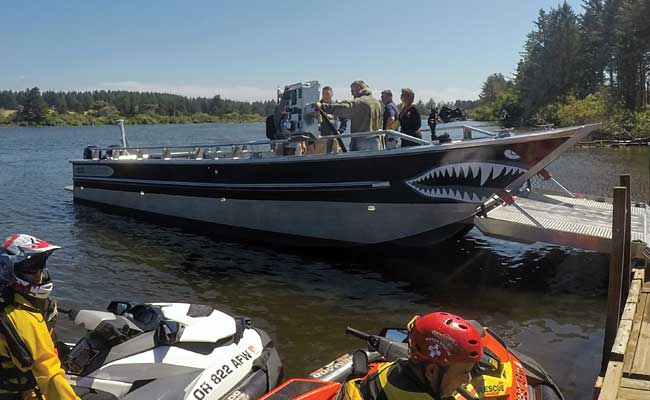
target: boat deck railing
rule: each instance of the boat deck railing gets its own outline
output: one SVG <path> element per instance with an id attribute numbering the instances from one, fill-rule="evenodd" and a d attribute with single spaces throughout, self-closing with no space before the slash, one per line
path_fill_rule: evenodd
<path id="1" fill-rule="evenodd" d="M 122 146 L 94 147 L 88 148 L 90 154 L 84 158 L 96 160 L 103 159 L 125 160 L 142 159 L 192 159 L 199 160 L 203 159 L 240 158 L 257 158 L 284 157 L 297 155 L 314 154 L 309 152 L 290 154 L 278 154 L 277 147 L 294 146 L 302 142 L 312 143 L 318 141 L 322 141 L 355 138 L 380 137 L 382 145 L 381 150 L 389 150 L 395 149 L 385 145 L 387 138 L 399 138 L 413 142 L 420 146 L 440 145 L 444 143 L 430 141 L 392 130 L 377 131 L 341 134 L 317 137 L 307 132 L 295 134 L 285 139 L 271 140 L 234 141 L 218 143 L 164 146 Z M 509 136 L 509 132 L 494 133 L 480 128 L 465 125 L 453 127 L 445 127 L 445 131 L 456 129 L 463 129 L 463 137 L 461 141 L 479 139 L 473 136 L 472 132 L 494 138 Z M 265 149 L 259 149 L 260 146 L 270 146 Z M 429 131 L 425 129 L 421 131 Z"/>

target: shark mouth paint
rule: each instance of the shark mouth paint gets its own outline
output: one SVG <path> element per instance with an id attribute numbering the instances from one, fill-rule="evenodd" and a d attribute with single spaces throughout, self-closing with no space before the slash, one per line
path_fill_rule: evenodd
<path id="1" fill-rule="evenodd" d="M 479 203 L 485 202 L 496 192 L 504 188 L 518 177 L 524 174 L 527 170 L 513 165 L 496 162 L 468 162 L 449 164 L 434 168 L 416 177 L 406 181 L 407 185 L 421 195 L 431 199 L 449 199 L 462 202 Z"/>

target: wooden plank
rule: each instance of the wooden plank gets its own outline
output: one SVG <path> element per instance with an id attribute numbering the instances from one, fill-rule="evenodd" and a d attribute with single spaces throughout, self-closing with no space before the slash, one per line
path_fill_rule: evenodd
<path id="1" fill-rule="evenodd" d="M 640 290 L 644 293 L 650 293 L 650 282 L 645 282 L 642 287 L 642 290 Z"/>
<path id="2" fill-rule="evenodd" d="M 635 389 L 627 388 L 622 388 L 619 390 L 618 397 L 619 400 L 646 400 L 650 397 L 650 393 L 647 391 Z"/>
<path id="3" fill-rule="evenodd" d="M 619 388 L 620 381 L 622 377 L 623 369 L 623 363 L 613 361 L 608 363 L 608 365 L 602 387 L 599 395 L 598 400 L 616 400 Z"/>
<path id="4" fill-rule="evenodd" d="M 619 326 L 615 340 L 610 353 L 610 361 L 623 361 L 629 339 L 632 327 L 632 320 L 621 320 Z"/>
<path id="5" fill-rule="evenodd" d="M 642 281 L 644 281 L 645 271 L 645 269 L 643 268 L 635 268 L 633 271 L 633 279 L 638 279 Z"/>
<path id="6" fill-rule="evenodd" d="M 642 293 L 639 299 L 633 321 L 633 325 L 624 360 L 624 375 L 628 376 L 631 372 L 637 344 L 641 327 L 641 324 L 645 308 L 648 301 L 648 294 Z"/>
<path id="7" fill-rule="evenodd" d="M 612 229 L 611 250 L 609 260 L 608 289 L 607 296 L 607 308 L 601 368 L 601 373 L 608 369 L 607 358 L 610 353 L 616 337 L 621 314 L 627 293 L 622 293 L 624 249 L 626 206 L 625 204 L 627 189 L 624 187 L 617 186 L 613 188 L 614 194 L 612 225 Z"/>
<path id="8" fill-rule="evenodd" d="M 635 300 L 635 302 L 630 302 L 626 303 L 623 313 L 620 320 L 624 321 L 626 320 L 631 321 L 633 320 L 637 305 Z"/>
<path id="9" fill-rule="evenodd" d="M 604 376 L 600 375 L 599 375 L 595 383 L 593 392 L 592 397 L 593 400 L 597 400 L 600 393 L 600 391 L 602 387 L 604 379 Z"/>
<path id="10" fill-rule="evenodd" d="M 631 284 L 630 286 L 629 293 L 627 298 L 627 302 L 637 302 L 638 297 L 641 292 L 642 281 L 640 280 L 634 279 Z"/>
<path id="11" fill-rule="evenodd" d="M 636 389 L 649 391 L 648 394 L 649 399 L 650 397 L 650 381 L 644 380 L 640 380 L 624 377 L 621 379 L 621 383 L 620 386 L 622 387 Z"/>
<path id="12" fill-rule="evenodd" d="M 643 313 L 642 324 L 640 330 L 639 337 L 630 375 L 631 377 L 644 378 L 650 379 L 650 309 L 646 300 L 646 306 Z"/>

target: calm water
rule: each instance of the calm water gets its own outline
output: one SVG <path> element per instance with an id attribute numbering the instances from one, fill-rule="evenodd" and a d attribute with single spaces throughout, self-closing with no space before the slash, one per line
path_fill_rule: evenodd
<path id="1" fill-rule="evenodd" d="M 73 205 L 71 194 L 62 189 L 71 183 L 70 159 L 80 157 L 83 146 L 119 143 L 116 127 L 29 128 L 0 128 L 0 237 L 15 232 L 27 232 L 65 247 L 50 259 L 56 285 L 55 294 L 62 306 L 103 308 L 112 298 L 139 301 L 179 301 L 209 304 L 230 313 L 248 315 L 274 338 L 284 362 L 287 376 L 304 374 L 362 343 L 343 335 L 347 325 L 375 332 L 384 326 L 403 326 L 412 315 L 443 308 L 477 320 L 499 332 L 511 345 L 538 359 L 556 379 L 568 398 L 589 399 L 601 359 L 607 280 L 607 258 L 603 255 L 566 248 L 541 245 L 518 245 L 485 237 L 475 230 L 459 241 L 424 250 L 402 250 L 379 254 L 362 251 L 279 249 L 209 237 L 111 214 L 87 206 Z M 573 150 L 548 169 L 565 185 L 578 192 L 608 196 L 620 173 L 633 173 L 633 199 L 648 199 L 648 148 L 620 150 L 610 149 Z M 128 126 L 131 145 L 206 143 L 226 139 L 263 138 L 263 125 L 208 124 L 176 126 Z M 66 321 L 60 325 L 60 335 L 70 338 L 76 333 Z"/>

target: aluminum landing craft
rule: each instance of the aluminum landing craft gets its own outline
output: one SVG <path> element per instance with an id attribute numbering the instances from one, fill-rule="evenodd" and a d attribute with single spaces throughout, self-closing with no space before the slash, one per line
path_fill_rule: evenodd
<path id="1" fill-rule="evenodd" d="M 277 129 L 271 123 L 273 140 L 169 147 L 129 148 L 123 130 L 121 147 L 86 147 L 83 159 L 73 160 L 73 199 L 144 215 L 162 217 L 164 221 L 206 227 L 212 232 L 226 232 L 230 235 L 298 245 L 350 246 L 392 243 L 415 246 L 424 246 L 444 240 L 471 228 L 474 216 L 482 204 L 501 191 L 516 189 L 598 126 L 592 125 L 516 135 L 490 133 L 477 128 L 465 127 L 464 140 L 444 143 L 434 143 L 393 131 L 381 131 L 319 137 L 320 123 L 314 105 L 320 94 L 318 81 L 286 86 L 279 106 L 280 118 Z M 408 139 L 418 145 L 373 150 L 330 153 L 294 151 L 287 155 L 286 148 L 301 149 L 311 142 L 316 148 L 334 140 L 343 145 L 348 138 L 355 141 L 371 138 L 382 143 L 392 144 Z M 488 134 L 490 138 L 472 138 L 472 133 Z"/>

